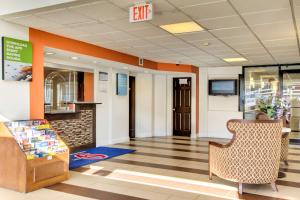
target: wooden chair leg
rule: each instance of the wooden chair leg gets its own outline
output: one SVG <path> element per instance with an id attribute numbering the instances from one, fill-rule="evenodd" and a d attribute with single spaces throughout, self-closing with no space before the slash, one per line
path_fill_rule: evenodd
<path id="1" fill-rule="evenodd" d="M 209 180 L 212 180 L 212 173 L 213 172 L 209 171 Z"/>
<path id="2" fill-rule="evenodd" d="M 272 190 L 278 192 L 278 190 L 277 186 L 275 182 L 273 182 L 271 183 L 272 189 Z"/>
<path id="3" fill-rule="evenodd" d="M 241 183 L 239 183 L 238 190 L 239 190 L 239 194 L 242 195 L 243 193 L 243 184 Z"/>

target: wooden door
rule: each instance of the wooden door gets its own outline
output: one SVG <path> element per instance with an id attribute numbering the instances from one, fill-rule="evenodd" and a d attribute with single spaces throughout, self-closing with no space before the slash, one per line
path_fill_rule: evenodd
<path id="1" fill-rule="evenodd" d="M 173 135 L 178 136 L 190 136 L 191 134 L 191 78 L 174 78 L 173 81 Z"/>
<path id="2" fill-rule="evenodd" d="M 129 78 L 129 137 L 131 138 L 135 138 L 135 77 L 131 76 Z"/>

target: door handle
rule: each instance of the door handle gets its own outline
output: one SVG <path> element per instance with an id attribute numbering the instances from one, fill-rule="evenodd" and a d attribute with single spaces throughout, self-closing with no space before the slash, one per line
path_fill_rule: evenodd
<path id="1" fill-rule="evenodd" d="M 171 109 L 174 111 L 175 111 L 175 108 Z"/>

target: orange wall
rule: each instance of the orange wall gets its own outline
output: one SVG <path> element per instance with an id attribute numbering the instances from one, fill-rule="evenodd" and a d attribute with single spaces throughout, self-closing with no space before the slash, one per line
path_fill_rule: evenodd
<path id="1" fill-rule="evenodd" d="M 44 48 L 49 47 L 81 54 L 118 62 L 133 65 L 138 66 L 138 57 L 119 52 L 94 45 L 76 40 L 53 34 L 42 31 L 37 29 L 29 28 L 29 38 L 33 45 L 33 80 L 30 84 L 30 118 L 33 119 L 44 118 Z M 199 127 L 199 74 L 199 69 L 191 65 L 179 65 L 167 63 L 159 63 L 145 59 L 143 68 L 164 71 L 186 72 L 191 73 L 195 73 L 197 78 L 196 83 L 196 133 L 198 133 Z M 85 95 L 85 99 L 93 99 L 93 93 L 88 91 Z M 91 81 L 89 84 L 93 84 Z M 87 87 L 90 89 L 91 87 Z"/>
<path id="2" fill-rule="evenodd" d="M 85 72 L 84 75 L 84 101 L 94 101 L 94 75 L 93 73 L 89 73 Z"/>

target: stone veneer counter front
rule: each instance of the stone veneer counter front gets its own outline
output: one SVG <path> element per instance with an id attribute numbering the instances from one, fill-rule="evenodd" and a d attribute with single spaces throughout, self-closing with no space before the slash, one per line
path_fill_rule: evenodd
<path id="1" fill-rule="evenodd" d="M 45 118 L 49 121 L 52 126 L 57 132 L 61 138 L 66 144 L 70 149 L 72 151 L 79 149 L 95 147 L 96 145 L 96 105 L 101 103 L 95 103 L 79 102 L 75 104 L 75 112 L 71 113 L 59 113 L 45 114 Z"/>

